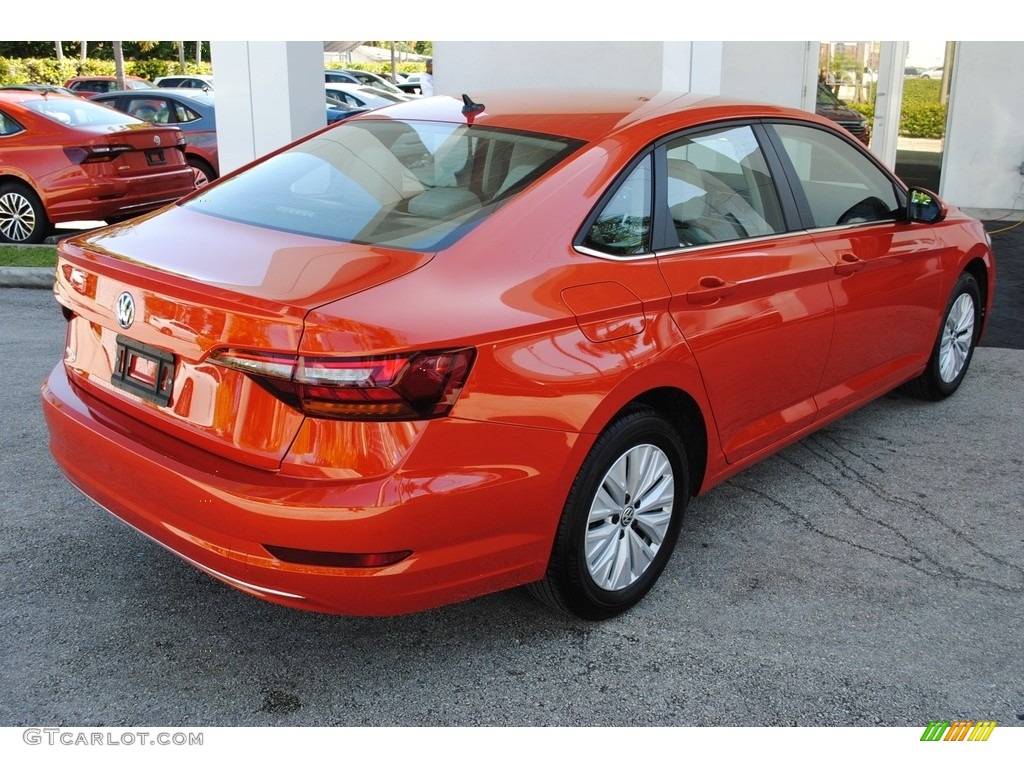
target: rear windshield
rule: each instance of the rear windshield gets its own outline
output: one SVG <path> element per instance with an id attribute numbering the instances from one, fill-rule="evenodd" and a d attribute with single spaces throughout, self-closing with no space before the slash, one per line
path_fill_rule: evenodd
<path id="1" fill-rule="evenodd" d="M 76 97 L 52 97 L 29 101 L 22 101 L 21 105 L 56 122 L 70 126 L 90 126 L 121 125 L 141 123 L 142 121 L 106 106 L 87 100 Z"/>
<path id="2" fill-rule="evenodd" d="M 195 211 L 249 224 L 330 239 L 416 250 L 436 250 L 451 243 L 487 214 L 581 145 L 572 139 L 458 124 L 383 119 L 346 122 L 215 186 L 186 205 Z"/>

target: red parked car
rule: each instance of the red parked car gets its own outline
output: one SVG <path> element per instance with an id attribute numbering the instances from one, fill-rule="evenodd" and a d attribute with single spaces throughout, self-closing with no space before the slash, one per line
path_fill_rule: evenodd
<path id="1" fill-rule="evenodd" d="M 85 97 L 117 90 L 118 89 L 117 78 L 113 76 L 99 76 L 92 75 L 72 77 L 65 82 L 64 86 L 79 95 Z M 143 78 L 135 76 L 125 76 L 124 80 L 125 88 L 131 90 L 138 90 L 151 89 L 156 87 L 153 83 Z"/>
<path id="2" fill-rule="evenodd" d="M 78 220 L 115 220 L 146 212 L 174 201 L 195 190 L 192 171 L 183 153 L 185 143 L 183 134 L 177 127 L 156 127 L 110 108 L 78 98 L 31 91 L 0 91 L 0 243 L 39 243 L 48 235 L 54 223 Z"/>
<path id="3" fill-rule="evenodd" d="M 595 620 L 630 608 L 652 587 L 670 557 L 687 502 L 751 464 L 899 385 L 928 400 L 950 396 L 963 380 L 992 302 L 994 276 L 990 243 L 981 225 L 924 190 L 909 189 L 844 130 L 801 111 L 675 93 L 497 92 L 477 101 L 436 97 L 375 110 L 315 134 L 204 188 L 204 194 L 131 222 L 62 242 L 55 290 L 68 321 L 66 352 L 42 389 L 53 455 L 71 481 L 101 505 L 194 565 L 242 591 L 285 605 L 319 611 L 384 615 L 419 610 L 527 583 L 552 606 Z"/>

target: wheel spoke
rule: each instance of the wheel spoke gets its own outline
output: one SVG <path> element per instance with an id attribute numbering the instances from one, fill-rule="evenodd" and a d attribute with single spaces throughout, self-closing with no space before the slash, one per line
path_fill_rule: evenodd
<path id="1" fill-rule="evenodd" d="M 585 546 L 587 563 L 592 576 L 599 582 L 608 581 L 610 569 L 613 565 L 617 555 L 617 550 L 620 537 L 620 528 L 617 523 L 607 522 L 587 530 Z"/>

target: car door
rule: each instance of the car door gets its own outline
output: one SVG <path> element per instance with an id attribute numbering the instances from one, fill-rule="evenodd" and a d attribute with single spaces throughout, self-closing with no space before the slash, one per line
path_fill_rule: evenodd
<path id="1" fill-rule="evenodd" d="M 851 141 L 827 129 L 803 124 L 777 123 L 772 133 L 798 199 L 798 206 L 812 241 L 832 266 L 830 286 L 836 307 L 835 334 L 817 400 L 822 416 L 901 383 L 918 370 L 930 354 L 941 298 L 940 258 L 933 228 L 904 221 L 905 192 L 878 163 Z"/>
<path id="2" fill-rule="evenodd" d="M 808 234 L 786 225 L 794 216 L 791 199 L 780 197 L 770 171 L 770 164 L 754 126 L 733 124 L 676 137 L 658 148 L 661 212 L 667 217 L 657 258 L 672 294 L 671 313 L 691 348 L 701 372 L 727 461 L 735 463 L 809 425 L 817 417 L 815 397 L 826 362 L 833 331 L 832 267 Z"/>

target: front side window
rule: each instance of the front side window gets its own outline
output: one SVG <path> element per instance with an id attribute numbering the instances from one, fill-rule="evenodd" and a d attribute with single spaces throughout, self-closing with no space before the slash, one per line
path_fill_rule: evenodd
<path id="1" fill-rule="evenodd" d="M 800 125 L 778 124 L 775 128 L 804 192 L 815 227 L 827 227 L 895 220 L 901 207 L 893 181 L 867 157 L 841 138 L 825 130 Z"/>
<path id="2" fill-rule="evenodd" d="M 758 142 L 749 125 L 716 129 L 674 140 L 667 145 L 667 204 L 679 245 L 684 246 L 722 242 L 783 232 L 784 226 L 778 198 Z"/>
<path id="3" fill-rule="evenodd" d="M 490 212 L 497 203 L 513 195 L 575 150 L 581 142 L 566 138 L 460 124 L 382 119 L 349 121 L 270 158 L 209 190 L 202 200 L 185 204 L 194 211 L 245 223 L 324 238 L 418 250 L 431 250 L 445 246 Z"/>

